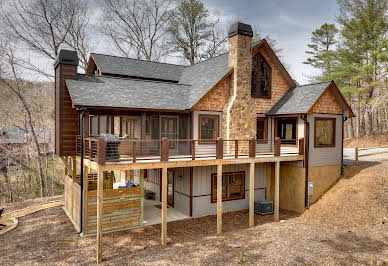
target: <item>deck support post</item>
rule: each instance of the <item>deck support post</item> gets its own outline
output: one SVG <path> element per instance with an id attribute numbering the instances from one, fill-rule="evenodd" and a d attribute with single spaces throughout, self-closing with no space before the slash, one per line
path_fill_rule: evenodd
<path id="1" fill-rule="evenodd" d="M 83 186 L 84 184 L 83 193 L 83 222 L 83 235 L 85 235 L 87 234 L 88 214 L 88 174 L 89 170 L 87 166 L 85 165 L 84 164 Z"/>
<path id="2" fill-rule="evenodd" d="M 222 165 L 220 162 L 217 166 L 217 234 L 221 234 L 222 232 Z"/>
<path id="3" fill-rule="evenodd" d="M 102 233 L 103 227 L 102 229 L 103 211 L 103 171 L 99 168 L 97 172 L 98 172 L 97 183 L 97 262 L 98 264 L 102 262 Z"/>
<path id="4" fill-rule="evenodd" d="M 163 166 L 162 171 L 162 215 L 161 234 L 161 241 L 163 246 L 166 246 L 167 244 L 167 181 L 167 166 Z"/>
<path id="5" fill-rule="evenodd" d="M 253 227 L 254 225 L 254 186 L 255 176 L 255 164 L 253 160 L 250 164 L 250 173 L 249 192 L 249 227 Z"/>
<path id="6" fill-rule="evenodd" d="M 275 164 L 275 191 L 274 208 L 274 219 L 275 221 L 279 221 L 279 188 L 280 170 L 280 161 L 276 161 Z"/>
<path id="7" fill-rule="evenodd" d="M 140 196 L 140 225 L 143 226 L 144 218 L 144 178 L 145 170 L 143 169 L 144 170 L 140 170 L 140 191 L 141 189 Z"/>

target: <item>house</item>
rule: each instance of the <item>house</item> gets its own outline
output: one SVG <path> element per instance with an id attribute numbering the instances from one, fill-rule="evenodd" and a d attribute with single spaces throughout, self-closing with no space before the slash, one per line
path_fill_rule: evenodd
<path id="1" fill-rule="evenodd" d="M 222 231 L 222 212 L 249 208 L 249 226 L 253 225 L 253 201 L 266 199 L 274 201 L 275 220 L 279 220 L 279 208 L 300 212 L 317 199 L 337 180 L 341 173 L 343 142 L 343 121 L 354 115 L 333 81 L 304 85 L 297 85 L 266 41 L 253 42 L 251 25 L 236 23 L 229 29 L 229 52 L 191 66 L 184 66 L 97 54 L 91 54 L 85 74 L 77 74 L 78 58 L 74 51 L 61 50 L 55 64 L 56 122 L 56 153 L 63 158 L 68 174 L 65 178 L 65 210 L 77 228 L 85 234 L 97 233 L 99 256 L 101 256 L 101 233 L 143 225 L 147 213 L 143 193 L 153 191 L 157 202 L 161 201 L 162 244 L 166 244 L 168 212 L 178 211 L 188 217 L 217 213 L 217 233 Z M 114 180 L 124 175 L 135 183 L 138 187 L 113 189 Z M 66 162 L 69 156 L 73 157 L 73 167 Z M 314 190 L 308 189 L 309 181 Z"/>

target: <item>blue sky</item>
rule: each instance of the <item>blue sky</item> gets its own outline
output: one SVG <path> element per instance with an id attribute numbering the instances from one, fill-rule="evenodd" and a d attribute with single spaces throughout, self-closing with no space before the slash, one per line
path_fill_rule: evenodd
<path id="1" fill-rule="evenodd" d="M 216 12 L 221 16 L 221 22 L 226 29 L 231 22 L 238 20 L 253 25 L 258 25 L 263 35 L 268 34 L 278 42 L 278 47 L 283 49 L 281 54 L 283 63 L 287 66 L 292 77 L 302 84 L 308 83 L 308 77 L 313 75 L 315 72 L 313 68 L 301 63 L 307 58 L 305 51 L 310 40 L 311 33 L 325 22 L 335 23 L 335 18 L 339 12 L 336 0 L 256 0 L 242 0 L 238 1 L 234 0 L 204 0 L 205 4 L 209 10 Z"/>

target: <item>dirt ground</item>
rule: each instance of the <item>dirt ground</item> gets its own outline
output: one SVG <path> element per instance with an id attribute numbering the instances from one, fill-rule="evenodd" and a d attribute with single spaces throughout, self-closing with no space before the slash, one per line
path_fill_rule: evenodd
<path id="1" fill-rule="evenodd" d="M 269 265 L 278 264 L 307 265 L 316 264 L 347 265 L 351 264 L 388 265 L 388 160 L 379 162 L 367 163 L 346 168 L 343 178 L 318 201 L 300 216 L 290 212 L 281 212 L 281 222 L 274 223 L 271 216 L 256 217 L 257 224 L 252 228 L 247 228 L 248 218 L 247 210 L 223 214 L 224 232 L 220 237 L 215 234 L 216 226 L 216 216 L 210 216 L 168 223 L 168 247 L 160 246 L 160 225 L 107 234 L 103 236 L 103 263 L 107 265 L 193 265 L 252 264 Z M 80 238 L 60 206 L 32 214 L 20 219 L 18 227 L 0 237 L 0 265 L 67 264 L 95 264 L 95 237 Z"/>
<path id="2" fill-rule="evenodd" d="M 347 148 L 354 148 L 358 147 L 361 148 L 365 148 L 376 147 L 384 145 L 388 145 L 388 133 L 383 133 L 385 134 L 380 134 L 362 137 L 361 138 L 345 139 L 344 142 L 344 147 Z"/>

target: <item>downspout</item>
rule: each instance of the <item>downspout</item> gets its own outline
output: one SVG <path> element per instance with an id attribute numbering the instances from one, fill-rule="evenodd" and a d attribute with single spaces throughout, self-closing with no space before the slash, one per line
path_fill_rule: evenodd
<path id="1" fill-rule="evenodd" d="M 84 118 L 86 111 L 86 109 L 82 108 L 84 109 L 80 109 L 81 119 L 80 124 L 81 142 L 80 169 L 80 184 L 81 188 L 80 203 L 81 208 L 80 209 L 80 231 L 77 233 L 81 234 L 83 231 L 83 211 L 84 207 L 83 204 L 84 198 L 83 200 L 84 192 L 84 144 Z"/>
<path id="2" fill-rule="evenodd" d="M 305 208 L 309 208 L 309 204 L 308 185 L 309 165 L 309 149 L 310 129 L 310 124 L 307 119 L 307 114 L 306 114 L 302 116 L 302 118 L 304 121 L 305 126 L 306 130 L 305 135 L 305 149 L 304 153 L 305 159 L 305 166 L 304 164 L 305 170 Z"/>

